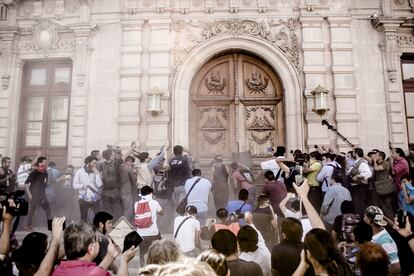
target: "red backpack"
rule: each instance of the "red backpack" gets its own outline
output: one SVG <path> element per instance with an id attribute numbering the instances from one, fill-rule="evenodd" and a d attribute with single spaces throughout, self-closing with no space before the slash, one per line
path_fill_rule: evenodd
<path id="1" fill-rule="evenodd" d="M 135 212 L 135 225 L 139 228 L 146 228 L 150 227 L 153 224 L 151 211 L 148 200 L 144 202 L 139 202 L 137 205 Z"/>

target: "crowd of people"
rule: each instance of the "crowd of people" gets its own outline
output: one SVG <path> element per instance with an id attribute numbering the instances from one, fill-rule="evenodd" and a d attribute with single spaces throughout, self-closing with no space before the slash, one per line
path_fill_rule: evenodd
<path id="1" fill-rule="evenodd" d="M 23 157 L 16 173 L 11 169 L 12 159 L 2 156 L 0 172 L 0 190 L 2 213 L 0 244 L 0 275 L 128 275 L 133 257 L 139 254 L 139 264 L 136 268 L 139 275 L 369 275 L 410 275 L 414 273 L 414 236 L 411 227 L 414 223 L 414 188 L 412 184 L 414 161 L 414 149 L 407 154 L 400 148 L 390 147 L 390 154 L 375 149 L 365 154 L 363 148 L 356 148 L 344 153 L 320 146 L 308 154 L 297 150 L 287 153 L 285 147 L 279 146 L 274 150 L 273 157 L 263 161 L 254 169 L 241 162 L 226 163 L 222 156 L 216 156 L 207 170 L 196 166 L 191 157 L 180 145 L 174 146 L 172 156 L 166 160 L 167 144 L 151 159 L 148 152 L 139 152 L 134 143 L 125 153 L 118 147 L 108 145 L 105 151 L 94 150 L 85 158 L 83 166 L 77 169 L 70 165 L 61 173 L 54 162 L 39 154 L 34 159 Z M 124 237 L 123 246 L 117 245 L 111 236 L 113 225 L 121 216 L 136 228 Z M 44 210 L 45 217 L 51 224 L 51 240 L 48 244 L 48 236 L 35 230 L 40 220 L 38 207 Z M 21 217 L 27 235 L 19 245 L 13 234 Z M 23 208 L 24 200 L 28 201 L 28 211 Z"/>

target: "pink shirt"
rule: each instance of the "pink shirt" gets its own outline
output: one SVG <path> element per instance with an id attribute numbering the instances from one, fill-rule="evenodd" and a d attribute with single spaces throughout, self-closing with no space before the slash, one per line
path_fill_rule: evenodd
<path id="1" fill-rule="evenodd" d="M 64 276 L 68 275 L 73 276 L 86 276 L 84 275 L 93 276 L 110 276 L 109 272 L 97 266 L 96 265 L 95 263 L 91 262 L 76 260 L 70 260 L 66 261 L 62 261 L 58 267 L 53 271 L 52 276 Z"/>
<path id="2" fill-rule="evenodd" d="M 240 185 L 241 189 L 245 189 L 247 190 L 252 187 L 253 187 L 253 185 L 247 181 L 243 175 L 241 174 L 239 170 L 235 170 L 232 176 L 235 181 Z"/>

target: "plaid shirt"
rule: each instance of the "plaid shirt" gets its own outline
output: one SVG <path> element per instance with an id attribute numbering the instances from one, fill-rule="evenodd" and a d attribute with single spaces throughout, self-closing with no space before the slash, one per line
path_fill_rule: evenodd
<path id="1" fill-rule="evenodd" d="M 397 191 L 400 192 L 401 190 L 401 177 L 409 174 L 409 167 L 408 163 L 405 158 L 401 158 L 398 160 L 394 160 L 394 171 L 393 169 L 394 176 L 394 183 L 395 183 L 397 187 Z"/>

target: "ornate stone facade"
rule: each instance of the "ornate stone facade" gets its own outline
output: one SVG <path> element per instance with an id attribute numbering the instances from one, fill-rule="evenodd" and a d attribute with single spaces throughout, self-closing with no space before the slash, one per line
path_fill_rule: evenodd
<path id="1" fill-rule="evenodd" d="M 236 150 L 250 149 L 257 160 L 264 157 L 264 148 L 276 145 L 281 134 L 288 148 L 310 149 L 315 144 L 331 144 L 346 151 L 346 145 L 319 123 L 326 118 L 355 144 L 360 144 L 367 148 L 387 148 L 387 140 L 405 148 L 408 144 L 400 63 L 401 54 L 414 52 L 413 20 L 414 0 L 372 0 L 356 1 L 334 0 L 136 0 L 52 0 L 20 1 L 0 0 L 0 73 L 1 77 L 0 100 L 0 153 L 15 157 L 19 144 L 18 118 L 21 114 L 21 95 L 25 64 L 32 62 L 64 59 L 72 62 L 72 86 L 69 112 L 68 147 L 68 161 L 78 167 L 89 151 L 96 148 L 103 149 L 106 144 L 117 144 L 126 148 L 135 140 L 140 149 L 156 153 L 163 142 L 179 143 L 189 148 L 191 119 L 195 116 L 206 124 L 200 126 L 200 138 L 219 153 L 224 142 L 234 139 Z M 261 103 L 272 87 L 271 78 L 253 67 L 246 76 L 242 74 L 242 68 L 235 66 L 232 74 L 226 75 L 221 71 L 208 71 L 200 83 L 205 88 L 203 97 L 227 97 L 231 88 L 233 97 L 225 108 L 212 104 L 207 107 L 199 104 L 194 115 L 190 106 L 192 81 L 209 61 L 229 53 L 249 55 L 266 64 L 280 81 L 282 94 L 275 97 L 273 104 Z M 321 117 L 313 112 L 313 97 L 311 93 L 320 84 L 329 90 L 328 103 L 330 111 Z M 161 113 L 147 112 L 151 96 L 150 91 L 156 87 L 160 90 Z M 247 105 L 244 99 L 245 95 L 258 98 Z M 279 102 L 283 103 L 282 113 L 273 109 Z M 234 136 L 228 136 L 228 129 L 235 129 Z M 225 124 L 225 116 L 231 118 L 231 124 Z M 234 113 L 225 109 L 234 104 Z M 216 119 L 208 118 L 215 109 Z M 278 129 L 281 121 L 286 128 Z"/>

